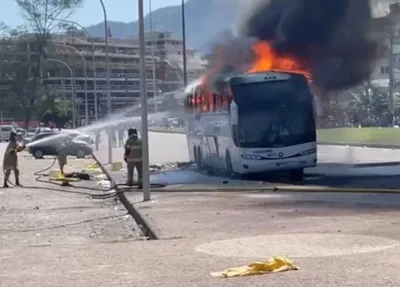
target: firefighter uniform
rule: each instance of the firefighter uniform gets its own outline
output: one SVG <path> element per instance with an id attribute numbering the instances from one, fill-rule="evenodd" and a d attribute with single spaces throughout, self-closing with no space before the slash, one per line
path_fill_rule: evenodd
<path id="1" fill-rule="evenodd" d="M 14 171 L 15 179 L 15 185 L 20 186 L 19 176 L 18 163 L 18 157 L 17 153 L 23 150 L 23 147 L 19 146 L 16 139 L 16 134 L 14 133 L 10 135 L 10 139 L 5 152 L 3 159 L 3 168 L 5 177 L 4 178 L 4 182 L 3 187 L 6 188 L 8 187 L 8 183 L 11 172 L 12 171 Z"/>
<path id="2" fill-rule="evenodd" d="M 138 183 L 140 188 L 142 181 L 142 141 L 138 138 L 137 134 L 131 134 L 125 144 L 125 160 L 127 164 L 127 168 L 128 172 L 127 177 L 127 184 L 131 186 L 133 185 L 133 177 L 134 169 L 136 168 L 138 175 Z"/>
<path id="3" fill-rule="evenodd" d="M 66 145 L 64 142 L 60 142 L 60 145 L 58 149 L 57 157 L 60 169 L 62 175 L 64 175 L 64 167 L 67 163 L 67 156 Z"/>

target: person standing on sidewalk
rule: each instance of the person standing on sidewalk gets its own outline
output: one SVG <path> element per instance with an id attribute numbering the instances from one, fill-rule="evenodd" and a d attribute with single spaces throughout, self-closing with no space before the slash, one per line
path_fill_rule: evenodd
<path id="1" fill-rule="evenodd" d="M 125 130 L 122 124 L 118 126 L 118 141 L 119 147 L 122 147 L 124 143 L 123 143 L 125 135 Z"/>
<path id="2" fill-rule="evenodd" d="M 11 132 L 8 145 L 7 146 L 3 159 L 4 180 L 3 187 L 5 188 L 9 188 L 8 183 L 11 172 L 12 170 L 14 173 L 16 186 L 21 186 L 19 178 L 20 172 L 19 174 L 18 163 L 18 157 L 17 153 L 23 151 L 25 147 L 24 146 L 20 146 L 17 141 L 17 135 L 15 132 Z"/>
<path id="3" fill-rule="evenodd" d="M 65 139 L 61 139 L 59 145 L 57 155 L 57 157 L 60 169 L 61 174 L 64 178 L 65 173 L 64 172 L 64 168 L 66 164 L 67 166 L 67 143 L 63 140 Z"/>
<path id="4" fill-rule="evenodd" d="M 127 178 L 127 186 L 133 186 L 133 179 L 134 169 L 136 169 L 138 176 L 138 188 L 141 189 L 142 187 L 142 140 L 138 137 L 138 133 L 136 129 L 130 128 L 128 131 L 128 138 L 125 144 L 125 150 L 124 159 L 127 164 L 127 171 L 128 169 Z"/>
<path id="5" fill-rule="evenodd" d="M 95 131 L 95 141 L 96 149 L 98 152 L 99 148 L 99 144 L 101 140 L 101 131 L 98 127 Z"/>

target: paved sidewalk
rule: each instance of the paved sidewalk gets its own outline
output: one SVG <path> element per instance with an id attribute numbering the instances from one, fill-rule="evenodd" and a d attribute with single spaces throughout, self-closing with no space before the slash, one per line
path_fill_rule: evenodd
<path id="1" fill-rule="evenodd" d="M 54 191 L 49 189 L 58 187 L 49 184 L 36 182 L 33 173 L 46 167 L 52 163 L 52 159 L 35 160 L 23 153 L 20 158 L 19 164 L 21 169 L 21 183 L 26 187 L 22 188 L 0 189 L 0 286 L 8 287 L 39 286 L 121 286 L 127 280 L 126 276 L 121 277 L 116 274 L 118 270 L 112 270 L 110 274 L 96 271 L 116 265 L 116 258 L 112 257 L 108 260 L 102 256 L 115 252 L 119 253 L 123 246 L 140 239 L 138 229 L 135 223 L 122 205 L 113 199 L 101 200 L 95 200 L 75 192 L 89 192 L 81 188 L 71 189 L 63 188 L 74 193 Z M 91 159 L 79 160 L 75 159 L 69 159 L 69 171 L 79 171 L 94 160 Z M 75 184 L 90 187 L 97 187 L 95 182 Z M 4 145 L 2 144 L 0 154 L 3 154 Z M 12 183 L 15 178 L 11 177 Z"/>

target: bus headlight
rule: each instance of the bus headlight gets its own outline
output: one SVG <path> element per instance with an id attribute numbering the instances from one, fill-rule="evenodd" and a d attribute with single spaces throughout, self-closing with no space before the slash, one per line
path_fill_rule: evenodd
<path id="1" fill-rule="evenodd" d="M 301 152 L 301 155 L 306 155 L 315 154 L 317 151 L 315 148 L 313 149 L 311 149 Z"/>
<path id="2" fill-rule="evenodd" d="M 256 155 L 241 155 L 242 158 L 246 160 L 262 160 L 262 156 Z"/>

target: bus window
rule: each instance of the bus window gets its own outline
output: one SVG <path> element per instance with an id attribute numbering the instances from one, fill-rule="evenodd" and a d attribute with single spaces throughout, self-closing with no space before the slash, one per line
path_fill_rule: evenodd
<path id="1" fill-rule="evenodd" d="M 188 109 L 191 113 L 193 110 L 193 95 L 189 95 L 187 98 L 187 101 Z"/>
<path id="2" fill-rule="evenodd" d="M 213 112 L 216 110 L 216 94 L 214 93 L 212 94 L 210 94 L 210 111 Z"/>
<path id="3" fill-rule="evenodd" d="M 184 107 L 186 111 L 190 110 L 190 97 L 191 96 L 187 95 L 184 102 Z"/>
<path id="4" fill-rule="evenodd" d="M 215 102 L 216 108 L 215 110 L 219 112 L 221 111 L 222 103 L 222 98 L 221 93 L 220 95 L 219 93 L 215 95 Z"/>
<path id="5" fill-rule="evenodd" d="M 190 100 L 191 98 L 191 104 L 192 110 L 194 108 L 196 103 L 195 100 L 195 95 L 191 95 Z"/>
<path id="6" fill-rule="evenodd" d="M 195 109 L 196 113 L 200 113 L 201 111 L 201 94 L 198 92 L 200 92 L 197 88 L 196 92 L 195 101 L 196 105 L 195 103 Z"/>
<path id="7" fill-rule="evenodd" d="M 230 100 L 229 102 L 230 97 L 228 93 L 224 93 L 222 97 L 222 105 L 221 109 L 224 111 L 230 110 L 229 109 L 229 104 Z"/>
<path id="8" fill-rule="evenodd" d="M 203 91 L 202 93 L 201 100 L 201 105 L 202 109 L 201 110 L 203 113 L 208 112 L 208 93 L 207 93 Z"/>

